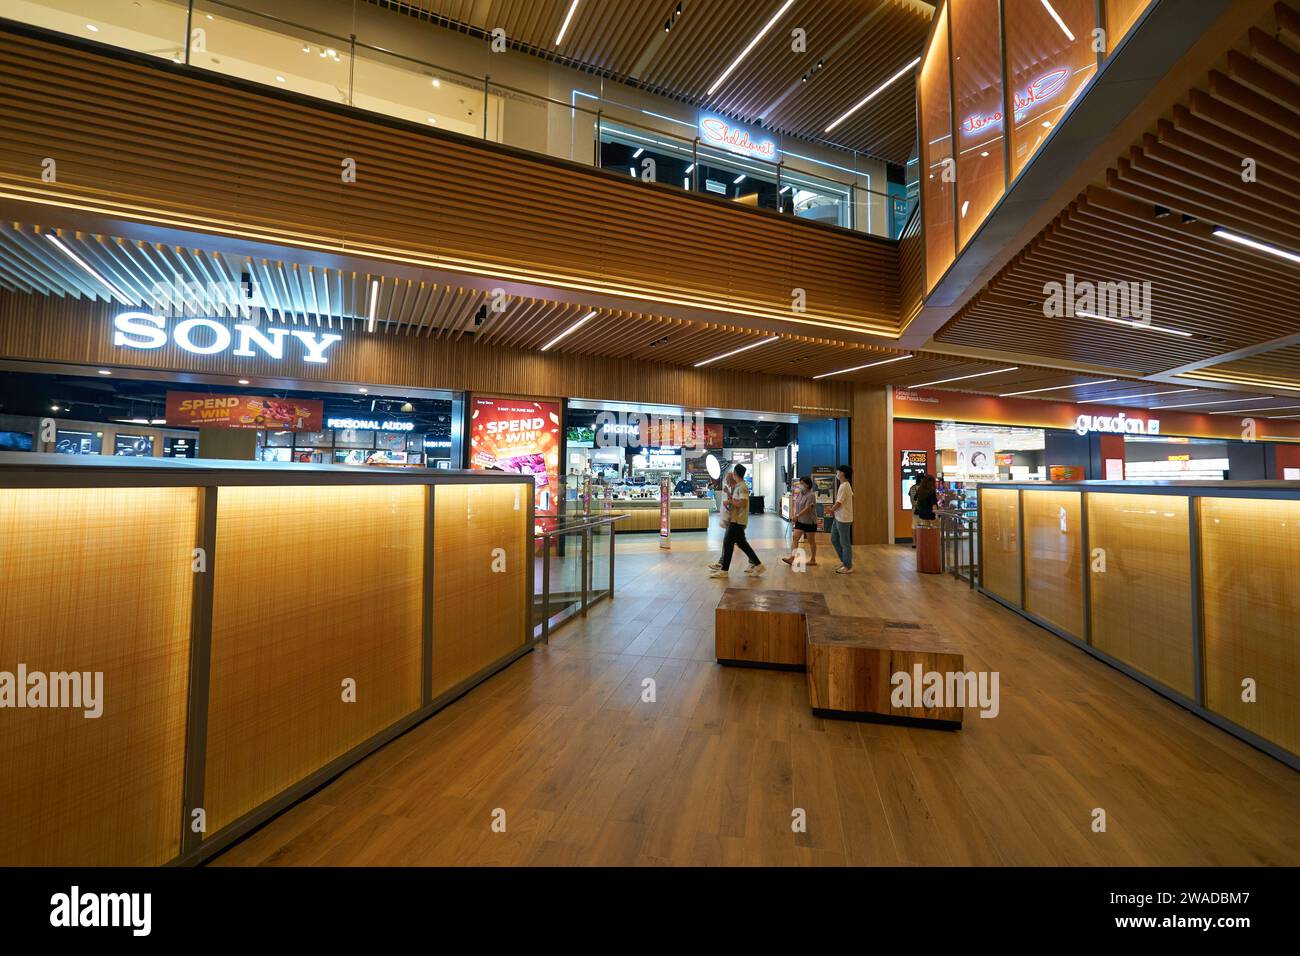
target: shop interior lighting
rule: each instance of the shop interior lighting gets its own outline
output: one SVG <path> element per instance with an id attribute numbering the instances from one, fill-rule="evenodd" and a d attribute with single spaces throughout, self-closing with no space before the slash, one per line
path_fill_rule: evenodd
<path id="1" fill-rule="evenodd" d="M 882 93 L 894 83 L 912 71 L 921 62 L 921 57 L 918 56 L 884 82 L 827 127 L 824 132 L 829 133 L 876 97 Z"/>
<path id="2" fill-rule="evenodd" d="M 53 233 L 45 233 L 47 239 L 53 243 L 61 252 L 120 300 L 123 304 L 132 305 L 133 301 L 111 283 L 67 246 Z"/>
<path id="3" fill-rule="evenodd" d="M 919 388 L 930 387 L 948 383 L 980 377 L 1005 373 L 1018 370 L 1018 367 L 1007 368 L 965 375 L 932 382 L 907 387 L 912 388 Z"/>
<path id="4" fill-rule="evenodd" d="M 1122 325 L 1133 328 L 1158 332 L 1184 337 L 1193 337 L 1190 332 L 1160 326 L 1136 320 L 1113 318 L 1082 310 L 1076 310 L 1075 315 L 1079 317 L 1097 320 Z"/>
<path id="5" fill-rule="evenodd" d="M 752 51 L 763 38 L 789 9 L 794 4 L 794 0 L 786 0 L 782 5 L 751 40 L 740 53 L 706 91 L 706 96 L 712 96 L 728 77 Z"/>
<path id="6" fill-rule="evenodd" d="M 581 327 L 597 314 L 595 310 L 592 310 L 579 320 L 542 346 L 540 350 L 544 352 L 548 350 Z"/>
<path id="7" fill-rule="evenodd" d="M 1076 38 L 1072 31 L 1070 30 L 1061 17 L 1051 4 L 1050 0 L 1041 0 L 1042 4 L 1050 15 L 1060 28 L 1070 42 L 1074 42 Z"/>
<path id="8" fill-rule="evenodd" d="M 740 174 L 737 178 L 733 180 L 733 185 L 738 185 L 742 182 L 747 178 L 747 174 Z"/>
<path id="9" fill-rule="evenodd" d="M 1029 390 L 1001 394 L 999 397 L 1009 397 L 1076 388 L 1080 388 L 1089 386 L 1112 383 L 1118 381 L 1117 379 L 1107 379 L 1074 384 Z"/>
<path id="10" fill-rule="evenodd" d="M 379 281 L 372 279 L 367 310 L 367 332 L 375 332 L 377 303 L 379 291 Z"/>
<path id="11" fill-rule="evenodd" d="M 865 364 L 849 368 L 813 376 L 814 379 L 819 379 L 849 373 L 910 359 L 914 356 L 908 354 Z"/>
<path id="12" fill-rule="evenodd" d="M 1215 237 L 1224 239 L 1258 251 L 1264 252 L 1300 264 L 1300 254 L 1249 238 L 1217 227 L 1213 233 Z"/>
<path id="13" fill-rule="evenodd" d="M 761 339 L 757 341 L 697 363 L 693 366 L 696 368 L 702 367 L 723 359 L 736 355 L 757 347 L 774 342 L 779 340 L 780 336 L 772 336 L 772 337 Z"/>
<path id="14" fill-rule="evenodd" d="M 579 4 L 580 0 L 571 0 L 570 4 L 555 40 L 555 45 L 559 46 L 562 42 L 573 17 Z"/>

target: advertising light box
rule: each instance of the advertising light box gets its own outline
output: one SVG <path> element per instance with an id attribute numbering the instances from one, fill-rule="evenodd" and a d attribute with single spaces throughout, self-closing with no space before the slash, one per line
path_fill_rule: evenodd
<path id="1" fill-rule="evenodd" d="M 496 470 L 532 476 L 535 484 L 535 512 L 538 528 L 544 530 L 554 523 L 561 497 L 559 485 L 560 420 L 561 408 L 559 403 L 506 398 L 473 397 L 471 407 L 470 444 L 470 468 L 477 470 Z"/>

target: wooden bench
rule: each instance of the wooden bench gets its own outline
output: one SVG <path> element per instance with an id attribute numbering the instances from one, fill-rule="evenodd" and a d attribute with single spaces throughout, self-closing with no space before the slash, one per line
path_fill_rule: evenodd
<path id="1" fill-rule="evenodd" d="M 821 593 L 741 588 L 727 588 L 715 611 L 715 654 L 718 664 L 794 670 L 803 670 L 806 664 L 808 620 L 830 614 L 824 597 Z"/>
<path id="2" fill-rule="evenodd" d="M 870 720 L 959 729 L 964 715 L 961 707 L 919 706 L 894 707 L 890 699 L 894 692 L 893 675 L 900 672 L 908 674 L 908 686 L 915 696 L 908 698 L 909 702 L 921 706 L 924 681 L 916 681 L 916 674 L 936 673 L 945 676 L 964 672 L 964 659 L 958 648 L 926 624 L 866 617 L 828 616 L 807 617 L 807 683 L 811 707 L 818 716 Z M 967 698 L 968 705 L 977 706 L 978 700 Z"/>

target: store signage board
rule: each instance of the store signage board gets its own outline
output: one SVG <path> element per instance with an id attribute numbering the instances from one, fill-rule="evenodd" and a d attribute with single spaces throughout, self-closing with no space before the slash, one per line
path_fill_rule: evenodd
<path id="1" fill-rule="evenodd" d="M 1160 421 L 1156 419 L 1131 418 L 1122 412 L 1115 416 L 1080 415 L 1076 420 L 1075 429 L 1076 433 L 1082 436 L 1091 433 L 1149 435 L 1160 435 Z"/>
<path id="2" fill-rule="evenodd" d="M 492 470 L 531 475 L 535 484 L 535 516 L 537 530 L 549 530 L 554 523 L 561 497 L 559 485 L 560 420 L 561 406 L 556 402 L 474 396 L 471 403 L 470 444 L 470 468 L 477 470 Z"/>
<path id="3" fill-rule="evenodd" d="M 702 144 L 712 146 L 754 159 L 776 163 L 779 152 L 775 141 L 768 135 L 756 129 L 747 128 L 718 115 L 709 113 L 701 113 L 698 122 L 698 132 Z"/>
<path id="4" fill-rule="evenodd" d="M 415 428 L 414 423 L 389 420 L 366 420 L 342 417 L 325 419 L 325 427 L 331 429 L 363 431 L 412 432 Z"/>
<path id="5" fill-rule="evenodd" d="M 344 338 L 339 334 L 278 327 L 263 323 L 261 327 L 245 323 L 230 325 L 213 318 L 186 318 L 177 320 L 144 312 L 134 311 L 120 314 L 113 318 L 113 346 L 141 350 L 153 350 L 165 347 L 169 340 L 185 352 L 197 355 L 229 354 L 249 358 L 261 356 L 278 361 L 284 359 L 287 341 L 298 341 L 303 362 L 318 364 L 328 364 L 328 350 Z"/>
<path id="6" fill-rule="evenodd" d="M 660 512 L 660 549 L 671 550 L 671 483 L 669 477 L 661 477 L 659 484 Z"/>
<path id="7" fill-rule="evenodd" d="M 323 414 L 322 401 L 272 398 L 268 396 L 191 393 L 169 391 L 166 395 L 166 420 L 171 427 L 194 427 L 236 429 L 261 429 L 272 428 L 303 432 L 319 430 Z"/>

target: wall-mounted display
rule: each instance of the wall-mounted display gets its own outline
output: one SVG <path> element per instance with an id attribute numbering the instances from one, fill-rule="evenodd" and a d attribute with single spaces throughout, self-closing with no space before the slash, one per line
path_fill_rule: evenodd
<path id="1" fill-rule="evenodd" d="M 169 425 L 175 427 L 210 427 L 244 429 L 259 429 L 276 428 L 297 431 L 313 431 L 321 428 L 323 417 L 323 401 L 296 399 L 282 399 L 264 396 L 206 394 L 168 391 L 166 399 L 166 418 Z"/>
<path id="2" fill-rule="evenodd" d="M 535 483 L 535 512 L 539 529 L 545 529 L 554 521 L 562 497 L 559 484 L 560 423 L 561 407 L 559 403 L 518 399 L 479 397 L 472 398 L 470 434 L 470 468 L 478 470 L 493 470 L 532 475 Z"/>
<path id="3" fill-rule="evenodd" d="M 34 443 L 32 433 L 12 431 L 0 431 L 0 451 L 32 451 Z"/>
<path id="4" fill-rule="evenodd" d="M 114 436 L 114 455 L 122 457 L 149 457 L 153 455 L 154 445 L 154 440 L 153 436 L 119 433 Z"/>
<path id="5" fill-rule="evenodd" d="M 58 430 L 56 434 L 55 453 L 62 454 L 98 455 L 102 453 L 103 433 L 98 432 L 67 430 Z"/>
<path id="6" fill-rule="evenodd" d="M 163 457 L 170 458 L 197 458 L 197 444 L 196 439 L 168 436 L 163 438 Z"/>

